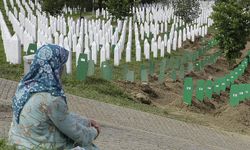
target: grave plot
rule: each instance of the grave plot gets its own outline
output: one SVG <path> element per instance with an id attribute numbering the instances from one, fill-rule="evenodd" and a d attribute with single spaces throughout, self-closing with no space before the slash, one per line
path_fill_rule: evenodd
<path id="1" fill-rule="evenodd" d="M 210 101 L 212 99 L 211 94 L 215 94 L 220 96 L 221 92 L 225 92 L 227 87 L 231 88 L 230 103 L 231 106 L 236 106 L 240 103 L 239 102 L 243 100 L 247 97 L 243 87 L 239 86 L 240 87 L 242 87 L 242 89 L 236 89 L 236 87 L 238 87 L 233 85 L 235 81 L 236 80 L 241 76 L 243 75 L 245 71 L 248 66 L 250 57 L 250 54 L 246 56 L 246 58 L 239 64 L 240 65 L 228 74 L 222 77 L 217 78 L 213 81 L 209 80 L 206 81 L 202 80 L 197 80 L 196 87 L 196 97 L 199 101 L 203 101 L 204 99 L 205 94 Z M 192 77 L 191 79 L 190 77 L 185 79 L 184 84 L 184 94 L 183 99 L 186 104 L 191 105 L 192 98 L 193 92 L 190 87 L 193 87 Z M 189 94 L 189 97 L 185 96 Z M 205 82 L 209 82 L 205 84 Z"/>

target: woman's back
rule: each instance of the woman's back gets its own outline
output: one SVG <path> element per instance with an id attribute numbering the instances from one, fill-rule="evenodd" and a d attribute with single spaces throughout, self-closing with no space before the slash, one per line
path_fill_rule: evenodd
<path id="1" fill-rule="evenodd" d="M 52 97 L 50 93 L 37 93 L 32 96 L 24 107 L 22 111 L 20 116 L 20 120 L 19 124 L 16 124 L 14 120 L 10 132 L 10 141 L 12 141 L 14 145 L 15 144 L 22 145 L 27 148 L 32 148 L 35 146 L 43 146 L 48 148 L 52 146 L 58 148 L 63 147 L 61 148 L 65 147 L 65 143 L 68 143 L 66 137 L 58 130 L 50 119 L 49 120 L 48 114 L 50 110 L 48 110 L 48 106 L 52 104 L 58 98 L 53 96 Z"/>

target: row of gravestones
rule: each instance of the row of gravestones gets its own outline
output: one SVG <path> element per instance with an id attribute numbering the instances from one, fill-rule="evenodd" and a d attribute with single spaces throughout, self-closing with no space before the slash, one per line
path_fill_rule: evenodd
<path id="1" fill-rule="evenodd" d="M 203 70 L 206 65 L 210 65 L 216 63 L 217 59 L 222 55 L 222 51 L 219 51 L 211 55 L 204 57 L 204 59 L 200 60 L 195 63 L 195 67 L 193 68 L 197 71 L 199 71 Z"/>
<path id="2" fill-rule="evenodd" d="M 196 60 L 199 58 L 205 55 L 205 53 L 216 45 L 217 45 L 218 42 L 215 40 L 210 40 L 207 45 L 202 48 L 195 51 L 193 53 L 185 52 L 183 56 L 179 57 L 171 57 L 167 63 L 167 69 L 171 69 L 171 77 L 175 82 L 177 78 L 177 72 L 179 73 L 178 78 L 181 80 L 185 79 L 184 78 L 185 72 L 189 73 L 190 72 L 195 70 L 196 71 L 201 71 L 206 65 L 215 63 L 217 59 L 221 54 L 220 52 L 217 52 L 211 55 L 207 56 L 204 59 L 200 60 Z"/>
<path id="3" fill-rule="evenodd" d="M 172 57 L 169 59 L 163 59 L 159 64 L 159 70 L 158 79 L 161 84 L 164 80 L 166 76 L 166 73 L 165 75 L 167 69 L 171 69 L 174 65 L 175 68 L 180 70 L 182 78 L 183 80 L 185 72 L 184 65 L 180 65 L 179 61 L 182 60 L 181 63 L 186 63 L 186 62 L 191 60 L 191 61 L 194 60 L 203 55 L 210 49 L 217 44 L 217 41 L 213 40 L 211 40 L 207 46 L 205 46 L 201 49 L 196 51 L 195 53 L 196 53 L 195 57 L 190 57 L 192 55 L 190 54 L 186 54 L 188 55 L 187 59 L 177 59 Z M 86 54 L 80 54 L 78 61 L 77 72 L 77 79 L 80 80 L 85 80 L 87 76 L 91 76 L 94 75 L 95 69 L 95 65 L 93 60 L 88 60 Z M 146 65 L 142 64 L 140 68 L 140 78 L 142 82 L 148 82 L 148 75 L 149 75 L 153 76 L 155 72 L 155 62 L 151 60 L 149 60 L 149 69 L 147 69 Z M 104 61 L 101 66 L 101 70 L 102 78 L 106 80 L 112 80 L 112 75 L 113 75 L 112 71 L 112 67 L 109 62 L 110 61 Z M 123 79 L 127 81 L 134 82 L 135 78 L 135 72 L 131 70 L 128 69 L 128 65 L 124 65 L 123 70 Z M 176 79 L 176 72 L 171 75 L 171 76 L 175 82 Z M 189 60 L 188 57 L 189 57 L 191 59 Z M 217 56 L 217 52 L 216 55 L 214 56 Z"/>
<path id="4" fill-rule="evenodd" d="M 3 41 L 4 52 L 6 56 L 6 61 L 12 64 L 20 64 L 21 62 L 21 46 L 20 41 L 17 35 L 18 34 L 15 34 L 12 36 L 9 30 L 5 21 L 4 22 L 4 17 L 0 9 L 0 25 L 1 37 Z"/>
<path id="5" fill-rule="evenodd" d="M 185 70 L 184 65 L 185 64 L 190 61 L 194 61 L 198 58 L 206 53 L 206 52 L 217 44 L 217 41 L 213 40 L 208 41 L 208 45 L 192 53 L 186 53 L 181 57 L 183 58 L 177 57 L 172 57 L 169 59 L 163 59 L 159 64 L 159 74 L 158 79 L 161 84 L 164 80 L 166 76 L 166 70 L 172 70 L 171 77 L 174 81 L 176 81 L 177 75 L 176 70 L 179 70 L 179 79 L 183 79 L 185 74 Z M 77 79 L 80 80 L 85 80 L 87 76 L 91 76 L 94 75 L 95 69 L 95 64 L 93 60 L 88 60 L 88 56 L 85 54 L 80 54 L 77 64 Z M 140 78 L 142 82 L 148 82 L 148 74 L 152 76 L 154 75 L 156 66 L 154 61 L 150 60 L 149 61 L 149 71 L 144 64 L 141 65 Z M 102 78 L 108 80 L 112 80 L 112 68 L 108 61 L 104 61 L 104 63 L 102 63 L 101 68 Z M 123 71 L 124 69 L 123 75 L 124 73 L 124 80 L 134 82 L 135 78 L 135 72 L 128 69 L 127 65 L 125 65 Z M 27 51 L 27 55 L 30 55 L 35 53 L 37 49 L 37 45 L 35 44 L 30 44 Z M 191 63 L 186 70 L 189 71 L 193 70 L 192 63 Z"/>
<path id="6" fill-rule="evenodd" d="M 250 84 L 241 84 L 237 85 L 233 85 L 231 86 L 230 95 L 230 105 L 233 107 L 238 106 L 240 102 L 243 102 L 247 100 L 250 100 Z"/>
<path id="7" fill-rule="evenodd" d="M 20 38 L 21 42 L 24 46 L 26 50 L 27 44 L 24 44 L 32 41 L 32 40 L 31 36 L 28 33 L 27 34 L 23 34 L 23 35 L 27 35 L 27 38 L 23 36 L 23 37 L 21 36 L 21 38 Z M 121 45 L 121 46 L 117 46 L 117 49 L 119 49 L 119 51 L 118 50 L 114 51 L 117 52 L 117 54 L 121 53 L 122 50 L 124 46 L 125 40 L 122 41 L 122 42 L 120 42 L 120 44 L 117 44 L 117 45 Z M 45 28 L 47 27 L 47 25 L 44 25 L 43 24 L 42 25 L 38 23 L 38 28 L 40 28 L 39 26 L 41 26 L 41 29 L 43 27 Z M 53 41 L 53 39 L 52 38 L 49 38 L 49 37 L 47 38 L 48 39 L 48 41 L 47 41 L 48 43 L 52 43 L 51 41 Z M 69 42 L 69 43 L 71 43 L 71 42 L 69 42 L 69 41 L 72 41 L 70 40 L 71 38 L 68 38 L 68 40 L 66 40 L 64 39 L 64 41 L 68 41 L 68 42 L 64 42 L 64 43 L 68 43 Z M 43 21 L 43 22 L 48 22 L 47 18 L 45 20 L 47 20 L 47 21 L 44 21 L 43 19 L 38 19 L 38 22 L 41 20 L 41 21 Z M 14 22 L 15 21 L 15 22 L 17 22 L 17 19 L 13 17 L 12 18 L 14 18 L 14 19 L 11 19 L 14 20 L 14 21 L 11 21 Z M 120 62 L 118 61 L 118 57 L 114 57 L 117 58 L 115 59 L 116 61 L 113 62 Z M 66 48 L 67 46 L 66 44 L 62 44 L 61 46 L 64 46 Z M 23 32 L 21 32 L 21 30 L 18 29 L 18 31 L 20 31 L 20 34 L 19 35 L 21 35 Z M 47 36 L 43 35 L 37 37 L 44 37 L 44 38 Z M 41 41 L 46 41 L 41 39 L 39 40 L 40 42 L 37 43 L 40 43 Z M 94 60 L 95 60 L 95 64 L 97 59 L 96 57 L 94 57 L 95 58 Z M 28 7 L 28 4 L 26 3 L 24 5 Z M 68 69 L 68 67 L 67 67 L 67 70 L 69 70 L 69 72 L 71 72 L 70 69 Z M 122 24 L 120 25 L 120 28 L 122 28 Z M 24 42 L 25 40 L 29 40 L 27 42 Z M 176 36 L 175 36 L 177 38 L 177 32 L 176 32 Z M 99 37 L 98 38 L 94 38 L 94 39 L 99 39 Z M 94 51 L 92 47 L 92 52 Z M 105 53 L 100 53 L 105 55 Z M 40 35 L 40 32 L 37 34 Z M 16 24 L 16 23 L 12 23 L 12 24 Z M 66 26 L 64 26 L 66 30 Z M 63 35 L 62 35 L 62 39 L 63 39 Z M 125 37 L 125 36 L 121 36 L 121 37 Z M 69 46 L 71 50 L 71 46 Z M 19 33 L 19 32 L 17 32 L 17 30 L 16 30 L 17 33 Z M 79 32 L 76 32 L 76 33 L 79 33 Z M 101 41 L 104 41 L 104 40 L 101 40 Z M 98 42 L 97 45 L 99 45 Z M 98 52 L 95 52 L 95 54 Z M 92 55 L 92 56 L 95 56 L 95 55 Z M 26 26 L 25 28 L 27 28 Z M 30 28 L 28 27 L 28 29 Z M 30 30 L 29 32 L 31 32 Z M 50 41 L 49 39 L 51 39 Z M 81 42 L 82 40 L 80 40 Z M 86 41 L 88 41 L 87 39 Z M 99 51 L 99 49 L 97 51 Z M 105 58 L 104 56 L 103 58 Z M 14 15 L 11 15 L 14 16 Z M 37 15 L 40 16 L 40 15 Z M 79 27 L 79 24 L 78 27 Z M 94 34 L 97 35 L 97 34 Z M 106 38 L 103 38 L 106 39 Z M 125 39 L 125 38 L 122 38 Z M 63 41 L 63 40 L 60 40 Z M 60 42 L 63 43 L 63 42 Z M 102 60 L 102 59 L 99 59 Z M 115 63 L 118 64 L 118 63 Z M 66 22 L 64 21 L 64 22 Z M 124 26 L 124 27 L 126 27 Z M 126 31 L 124 30 L 124 31 Z M 39 47 L 39 45 L 38 46 Z M 29 9 L 29 8 L 28 9 Z M 39 18 L 39 17 L 38 17 Z M 42 17 L 43 18 L 43 17 Z M 79 20 L 78 20 L 79 21 Z M 26 22 L 26 21 L 25 21 Z M 52 23 L 53 24 L 53 23 Z M 91 28 L 90 28 L 91 29 Z M 174 28 L 173 28 L 174 29 Z M 79 29 L 78 29 L 79 30 Z M 77 31 L 77 30 L 76 30 Z M 32 32 L 33 33 L 33 32 Z M 97 32 L 96 33 L 97 33 Z M 125 33 L 125 32 L 124 32 Z M 66 33 L 65 33 L 66 34 Z M 172 33 L 173 34 L 173 33 Z M 125 34 L 124 34 L 125 35 Z M 20 36 L 19 36 L 20 37 Z M 101 36 L 100 36 L 101 37 Z M 56 38 L 55 38 L 56 39 Z M 108 38 L 107 39 L 108 39 Z M 57 43 L 56 43 L 57 44 Z M 69 44 L 70 45 L 70 44 Z M 83 44 L 82 44 L 83 45 Z M 119 48 L 118 48 L 119 47 Z M 120 49 L 121 49 L 121 50 Z M 87 51 L 86 51 L 87 52 Z M 93 59 L 93 58 L 92 58 Z"/>
<path id="8" fill-rule="evenodd" d="M 250 89 L 249 86 L 243 86 L 239 86 L 240 88 L 236 88 L 237 86 L 230 86 L 241 76 L 242 76 L 248 66 L 248 63 L 250 63 L 250 51 L 248 55 L 240 64 L 240 65 L 228 74 L 223 77 L 219 78 L 217 78 L 214 82 L 210 80 L 204 81 L 206 80 L 198 80 L 196 84 L 196 97 L 199 101 L 203 101 L 206 97 L 210 100 L 212 99 L 212 95 L 215 94 L 220 95 L 221 92 L 226 90 L 227 87 L 231 87 L 230 104 L 232 106 L 237 106 L 241 100 L 245 100 L 243 99 L 247 97 L 247 93 Z M 193 79 L 191 78 L 185 78 L 184 83 L 184 90 L 183 99 L 185 104 L 190 105 L 192 104 L 193 90 L 194 88 L 193 83 Z M 246 90 L 247 88 L 248 87 L 248 91 Z M 242 94 L 243 91 L 243 96 Z"/>

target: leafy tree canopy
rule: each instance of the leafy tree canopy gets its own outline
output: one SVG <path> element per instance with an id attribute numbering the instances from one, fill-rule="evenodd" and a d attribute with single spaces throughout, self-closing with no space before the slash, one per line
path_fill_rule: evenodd
<path id="1" fill-rule="evenodd" d="M 213 8 L 214 11 L 212 15 L 212 19 L 214 20 L 214 26 L 217 32 L 216 37 L 219 41 L 220 48 L 226 53 L 226 56 L 230 64 L 234 63 L 236 58 L 240 57 L 241 55 L 241 50 L 245 49 L 245 46 L 247 42 L 247 37 L 249 36 L 250 32 L 250 21 L 249 23 L 250 17 L 250 12 L 246 9 L 250 6 L 244 5 L 239 1 L 233 0 L 219 0 Z M 248 1 L 248 5 L 249 4 L 249 0 L 246 1 L 244 0 L 246 2 Z"/>
<path id="2" fill-rule="evenodd" d="M 106 5 L 107 9 L 112 16 L 112 17 L 116 19 L 121 19 L 122 21 L 125 17 L 133 15 L 131 13 L 131 8 L 137 4 L 137 1 L 135 0 L 107 0 Z"/>
<path id="3" fill-rule="evenodd" d="M 65 4 L 65 0 L 41 0 L 42 10 L 54 16 L 55 16 L 62 13 L 62 10 Z"/>
<path id="4" fill-rule="evenodd" d="M 174 9 L 174 13 L 175 15 L 180 17 L 182 19 L 187 23 L 191 23 L 194 20 L 199 17 L 200 13 L 201 13 L 200 4 L 198 0 L 173 0 L 172 3 L 172 5 Z"/>

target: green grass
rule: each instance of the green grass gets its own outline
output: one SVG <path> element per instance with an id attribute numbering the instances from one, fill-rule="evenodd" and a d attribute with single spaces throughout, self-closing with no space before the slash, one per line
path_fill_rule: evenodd
<path id="1" fill-rule="evenodd" d="M 14 146 L 12 146 L 8 145 L 6 140 L 4 139 L 0 139 L 0 150 L 16 150 L 18 149 Z"/>

